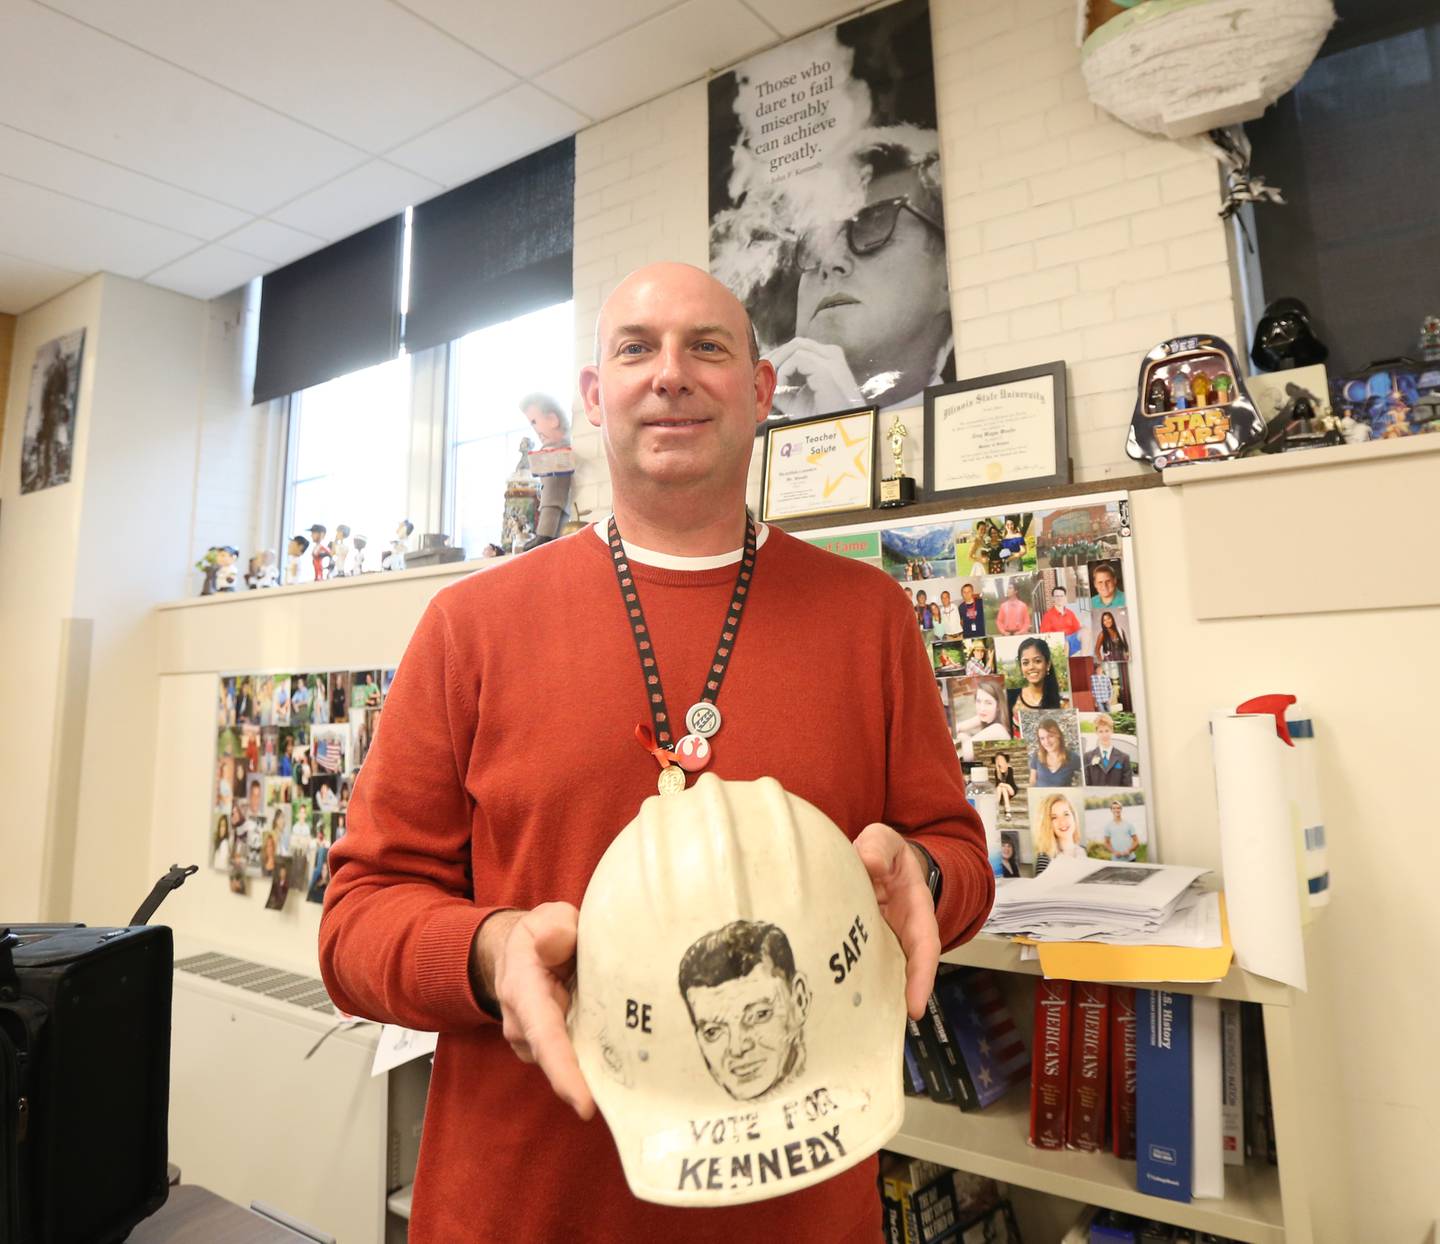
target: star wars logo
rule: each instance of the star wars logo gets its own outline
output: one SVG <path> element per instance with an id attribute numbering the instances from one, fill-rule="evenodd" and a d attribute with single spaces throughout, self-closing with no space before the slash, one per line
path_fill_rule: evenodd
<path id="1" fill-rule="evenodd" d="M 1230 420 L 1226 414 L 1216 411 L 1199 411 L 1195 412 L 1179 412 L 1167 415 L 1154 432 L 1157 445 L 1163 450 L 1194 446 L 1223 443 L 1230 429 Z"/>

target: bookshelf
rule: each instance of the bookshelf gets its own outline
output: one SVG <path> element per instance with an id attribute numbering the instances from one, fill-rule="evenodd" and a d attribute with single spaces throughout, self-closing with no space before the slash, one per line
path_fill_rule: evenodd
<path id="1" fill-rule="evenodd" d="M 1264 1164 L 1225 1168 L 1225 1198 L 1178 1203 L 1140 1193 L 1135 1186 L 1135 1162 L 1100 1153 L 1037 1150 L 1028 1146 L 1029 1084 L 1018 1084 L 1009 1095 L 986 1110 L 970 1113 L 920 1097 L 908 1098 L 904 1123 L 886 1148 L 1026 1188 L 1256 1244 L 1312 1244 L 1312 1229 L 1300 1157 L 1299 1097 L 1290 1014 L 1292 991 L 1287 987 L 1232 967 L 1225 980 L 1207 985 L 1166 984 L 1173 992 L 1257 1002 L 1263 1010 L 1279 1166 Z M 1038 962 L 1021 960 L 1019 946 L 1007 939 L 983 936 L 943 956 L 944 962 L 1033 977 L 1041 975 Z"/>

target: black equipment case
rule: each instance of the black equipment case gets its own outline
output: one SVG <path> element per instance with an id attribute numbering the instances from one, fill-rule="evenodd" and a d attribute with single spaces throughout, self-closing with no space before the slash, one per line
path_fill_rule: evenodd
<path id="1" fill-rule="evenodd" d="M 117 1244 L 166 1201 L 173 941 L 169 927 L 144 925 L 161 899 L 195 869 L 172 868 L 137 914 L 132 927 L 104 928 L 53 924 L 0 926 L 0 1244 Z"/>

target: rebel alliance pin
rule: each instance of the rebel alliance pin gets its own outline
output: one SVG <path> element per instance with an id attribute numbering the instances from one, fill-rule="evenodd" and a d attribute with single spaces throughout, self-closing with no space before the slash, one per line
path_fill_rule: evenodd
<path id="1" fill-rule="evenodd" d="M 690 734 L 699 736 L 703 739 L 711 738 L 721 729 L 722 717 L 714 702 L 703 700 L 692 705 L 687 711 L 685 717 L 685 725 Z"/>
<path id="2" fill-rule="evenodd" d="M 702 736 L 693 733 L 683 736 L 676 745 L 673 760 L 674 764 L 688 772 L 698 772 L 708 765 L 712 757 L 712 749 L 708 740 Z"/>

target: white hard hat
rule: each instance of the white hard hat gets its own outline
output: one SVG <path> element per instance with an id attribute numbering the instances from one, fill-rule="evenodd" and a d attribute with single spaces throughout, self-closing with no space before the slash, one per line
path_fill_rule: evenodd
<path id="1" fill-rule="evenodd" d="M 878 909 L 869 876 L 849 840 L 822 812 L 769 779 L 731 783 L 703 773 L 692 789 L 650 799 L 604 853 L 589 883 L 579 915 L 576 991 L 568 1022 L 582 1071 L 613 1134 L 629 1186 L 639 1199 L 671 1205 L 704 1206 L 744 1203 L 798 1191 L 856 1165 L 884 1145 L 898 1130 L 904 1110 L 900 1071 L 905 1020 L 903 951 Z"/>

